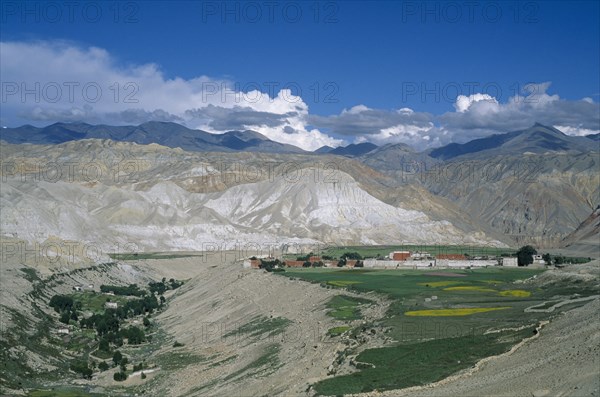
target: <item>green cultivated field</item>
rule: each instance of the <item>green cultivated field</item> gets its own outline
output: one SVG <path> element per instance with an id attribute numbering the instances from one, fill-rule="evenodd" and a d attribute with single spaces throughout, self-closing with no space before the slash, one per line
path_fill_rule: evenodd
<path id="1" fill-rule="evenodd" d="M 523 313 L 526 307 L 542 303 L 559 295 L 566 298 L 575 293 L 586 296 L 600 293 L 597 285 L 554 284 L 550 287 L 539 288 L 533 283 L 514 282 L 533 277 L 545 271 L 522 268 L 491 268 L 471 270 L 382 270 L 364 269 L 288 268 L 282 275 L 320 284 L 329 288 L 337 288 L 360 292 L 377 292 L 389 297 L 391 304 L 385 316 L 373 325 L 396 342 L 387 347 L 365 350 L 358 355 L 354 373 L 322 380 L 313 385 L 319 395 L 337 395 L 378 390 L 389 390 L 431 383 L 471 366 L 482 358 L 504 352 L 523 339 L 532 336 L 538 322 L 549 317 L 547 313 Z M 359 302 L 354 298 L 342 295 L 334 297 L 329 303 L 329 315 L 350 325 L 351 320 L 360 318 L 360 306 L 368 302 Z M 331 337 L 338 337 L 343 332 L 341 328 L 329 332 Z M 362 327 L 356 327 L 351 334 L 359 335 Z M 496 330 L 501 332 L 484 333 L 489 330 Z"/>
<path id="2" fill-rule="evenodd" d="M 386 246 L 383 245 L 379 246 L 355 246 L 333 247 L 322 250 L 317 254 L 322 255 L 326 255 L 338 258 L 343 254 L 349 252 L 357 252 L 364 257 L 377 257 L 378 255 L 387 257 L 390 252 L 395 251 L 400 251 L 404 250 L 414 252 L 416 251 L 427 252 L 433 255 L 444 254 L 468 254 L 472 256 L 494 256 L 504 254 L 513 254 L 518 250 L 511 248 L 503 248 L 479 246 L 439 245 L 390 245 Z"/>

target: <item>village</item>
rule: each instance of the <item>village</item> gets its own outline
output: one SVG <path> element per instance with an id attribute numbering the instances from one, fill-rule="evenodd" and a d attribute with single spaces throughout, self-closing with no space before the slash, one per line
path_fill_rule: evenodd
<path id="1" fill-rule="evenodd" d="M 305 257 L 299 257 L 294 260 L 276 257 L 272 255 L 256 255 L 241 261 L 244 268 L 258 269 L 269 267 L 276 269 L 287 267 L 293 268 L 308 267 L 319 267 L 334 268 L 338 267 L 349 268 L 408 269 L 426 269 L 437 268 L 446 269 L 450 268 L 455 269 L 481 268 L 494 266 L 513 267 L 518 267 L 518 258 L 514 256 L 492 256 L 488 255 L 472 256 L 465 254 L 433 254 L 423 251 L 391 251 L 387 257 L 363 258 L 354 253 L 343 254 L 340 260 L 334 259 L 325 255 L 321 256 L 309 254 Z M 546 261 L 539 255 L 535 254 L 532 265 L 546 265 Z"/>

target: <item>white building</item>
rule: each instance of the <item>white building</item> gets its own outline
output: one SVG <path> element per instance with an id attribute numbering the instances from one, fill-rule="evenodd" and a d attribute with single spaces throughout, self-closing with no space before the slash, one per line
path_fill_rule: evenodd
<path id="1" fill-rule="evenodd" d="M 502 260 L 502 266 L 509 267 L 516 267 L 518 266 L 518 262 L 517 257 L 503 257 Z"/>

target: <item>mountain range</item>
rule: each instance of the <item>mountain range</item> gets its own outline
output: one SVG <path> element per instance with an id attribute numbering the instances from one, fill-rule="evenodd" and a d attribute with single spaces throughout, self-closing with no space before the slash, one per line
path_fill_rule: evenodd
<path id="1" fill-rule="evenodd" d="M 501 245 L 535 244 L 538 248 L 577 244 L 578 234 L 570 236 L 600 203 L 600 142 L 594 137 L 571 137 L 554 128 L 536 124 L 530 128 L 420 152 L 403 143 L 378 146 L 366 143 L 306 152 L 294 146 L 277 143 L 254 131 L 231 131 L 220 135 L 187 128 L 174 123 L 150 122 L 135 126 L 114 126 L 58 123 L 42 128 L 27 126 L 1 129 L 3 162 L 22 164 L 28 174 L 33 164 L 101 161 L 102 178 L 90 181 L 80 175 L 68 180 L 50 181 L 24 177 L 10 168 L 3 167 L 2 212 L 2 236 L 40 242 L 52 237 L 82 241 L 134 241 L 147 250 L 199 249 L 198 244 L 219 241 L 273 241 L 338 244 L 437 243 L 476 242 L 480 244 Z M 122 179 L 118 166 L 124 163 L 134 163 L 134 179 Z M 299 176 L 284 170 L 292 164 L 298 168 Z M 585 233 L 586 245 L 594 239 Z"/>
<path id="2" fill-rule="evenodd" d="M 164 146 L 191 151 L 210 151 L 219 152 L 246 151 L 276 153 L 307 153 L 304 150 L 293 145 L 276 142 L 255 131 L 230 131 L 220 134 L 216 134 L 189 128 L 173 122 L 150 121 L 136 126 L 124 126 L 92 125 L 84 123 L 64 123 L 60 122 L 43 127 L 36 127 L 29 125 L 13 128 L 0 128 L 0 139 L 10 143 L 55 144 L 84 139 L 110 139 L 116 141 L 144 144 L 156 143 Z M 513 154 L 517 151 L 539 153 L 547 151 L 584 152 L 589 151 L 590 140 L 599 142 L 600 134 L 593 134 L 583 137 L 569 136 L 556 129 L 536 123 L 533 127 L 525 130 L 493 135 L 488 137 L 473 140 L 463 144 L 453 143 L 439 148 L 431 149 L 420 153 L 434 159 L 447 160 L 466 155 L 486 155 L 491 149 L 495 153 Z M 369 142 L 336 147 L 324 146 L 312 152 L 318 154 L 332 154 L 350 157 L 358 157 L 366 155 L 380 155 L 391 150 L 414 152 L 407 144 L 388 144 L 381 147 Z"/>

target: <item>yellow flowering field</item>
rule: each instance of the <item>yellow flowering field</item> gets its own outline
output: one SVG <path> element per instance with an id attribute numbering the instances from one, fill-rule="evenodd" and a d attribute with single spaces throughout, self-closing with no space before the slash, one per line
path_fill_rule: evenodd
<path id="1" fill-rule="evenodd" d="M 489 308 L 466 308 L 444 309 L 422 310 L 413 311 L 409 311 L 405 312 L 405 316 L 433 316 L 437 317 L 448 316 L 465 316 L 477 313 L 481 313 L 499 310 L 509 309 L 511 307 L 491 307 Z"/>
<path id="2" fill-rule="evenodd" d="M 529 297 L 531 294 L 531 292 L 523 290 L 504 290 L 506 291 L 501 291 L 500 290 L 499 295 L 503 296 L 522 297 Z"/>
<path id="3" fill-rule="evenodd" d="M 356 284 L 360 284 L 362 282 L 357 281 L 345 280 L 336 280 L 332 281 L 328 281 L 327 284 L 334 286 L 340 287 L 344 287 L 350 285 Z"/>

